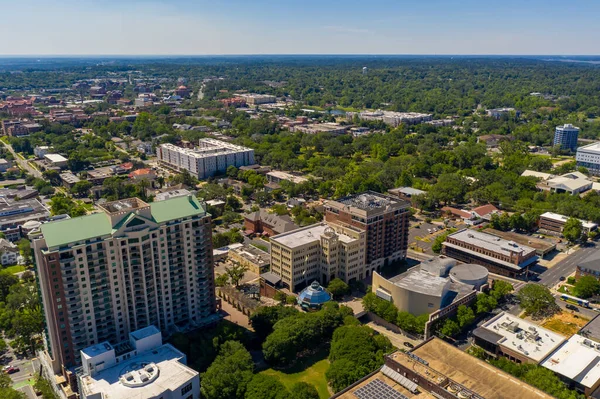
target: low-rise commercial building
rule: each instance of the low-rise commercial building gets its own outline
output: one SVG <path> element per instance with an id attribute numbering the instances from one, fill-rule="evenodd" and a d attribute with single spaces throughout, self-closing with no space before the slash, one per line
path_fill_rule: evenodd
<path id="1" fill-rule="evenodd" d="M 337 123 L 321 123 L 317 124 L 298 125 L 290 127 L 290 132 L 299 132 L 307 134 L 311 134 L 326 133 L 334 134 L 338 135 L 346 133 L 347 126 L 344 126 Z"/>
<path id="2" fill-rule="evenodd" d="M 191 149 L 178 147 L 172 144 L 163 144 L 157 148 L 157 155 L 159 163 L 179 171 L 186 170 L 199 179 L 203 179 L 213 176 L 219 172 L 225 172 L 229 166 L 233 166 L 238 167 L 255 164 L 254 150 L 249 148 L 239 146 L 222 141 L 208 138 L 200 139 L 198 148 Z"/>
<path id="3" fill-rule="evenodd" d="M 80 178 L 71 172 L 69 171 L 65 171 L 67 172 L 60 173 L 60 175 L 59 175 L 64 187 L 68 189 L 71 189 L 74 185 L 80 181 L 81 181 Z"/>
<path id="4" fill-rule="evenodd" d="M 566 383 L 572 388 L 584 394 L 588 397 L 597 397 L 598 390 L 600 387 L 600 344 L 580 335 L 575 334 L 565 342 L 541 363 L 542 366 L 554 372 Z"/>
<path id="5" fill-rule="evenodd" d="M 459 398 L 486 399 L 552 399 L 553 397 L 496 368 L 492 367 L 487 363 L 464 352 L 458 348 L 438 338 L 432 338 L 409 352 L 398 351 L 387 356 L 381 369 L 365 377 L 332 397 L 338 399 L 370 399 L 374 398 L 423 399 L 455 399 Z"/>
<path id="6" fill-rule="evenodd" d="M 563 229 L 565 225 L 569 218 L 566 216 L 551 212 L 544 212 L 540 217 L 538 223 L 539 228 L 551 233 L 555 233 L 562 234 Z M 597 230 L 597 224 L 587 221 L 580 220 L 582 227 L 583 232 L 588 233 Z"/>
<path id="7" fill-rule="evenodd" d="M 272 103 L 276 103 L 276 97 L 272 95 L 265 94 L 247 93 L 239 94 L 238 97 L 243 98 L 248 105 L 256 105 Z"/>
<path id="8" fill-rule="evenodd" d="M 247 267 L 250 272 L 257 274 L 261 274 L 268 271 L 270 262 L 270 254 L 252 245 L 242 245 L 241 247 L 233 248 L 228 251 L 228 255 L 229 259 L 240 264 L 241 265 Z"/>
<path id="9" fill-rule="evenodd" d="M 348 283 L 365 278 L 365 267 L 366 235 L 364 231 L 348 225 L 323 222 L 271 237 L 271 272 L 281 278 L 284 286 L 293 291 L 299 291 L 313 281 L 318 281 L 324 285 L 336 277 Z"/>
<path id="10" fill-rule="evenodd" d="M 283 181 L 291 182 L 296 184 L 300 184 L 308 181 L 308 179 L 304 177 L 291 174 L 286 172 L 280 171 L 272 171 L 265 174 L 269 182 L 279 184 Z"/>
<path id="11" fill-rule="evenodd" d="M 587 176 L 580 172 L 571 172 L 557 177 L 553 177 L 545 181 L 543 181 L 537 184 L 537 188 L 544 191 L 549 191 L 559 193 L 568 193 L 572 195 L 578 195 L 592 189 L 593 185 L 593 182 L 587 178 Z"/>
<path id="12" fill-rule="evenodd" d="M 564 337 L 551 331 L 508 313 L 500 313 L 473 331 L 474 343 L 482 348 L 495 357 L 505 357 L 518 363 L 528 363 L 537 364 L 541 362 L 565 341 Z"/>
<path id="13" fill-rule="evenodd" d="M 589 275 L 594 277 L 600 279 L 600 250 L 597 250 L 587 257 L 578 263 L 576 269 L 576 278 Z"/>
<path id="14" fill-rule="evenodd" d="M 386 111 L 376 110 L 378 111 L 348 112 L 347 111 L 346 116 L 349 121 L 353 121 L 355 116 L 362 120 L 380 120 L 387 124 L 395 127 L 403 123 L 411 125 L 430 121 L 433 119 L 431 114 L 418 113 L 414 112 L 402 112 Z"/>
<path id="15" fill-rule="evenodd" d="M 520 245 L 514 242 L 503 239 L 499 237 L 475 230 L 464 229 L 448 236 L 442 246 L 442 254 L 466 263 L 472 263 L 481 265 L 486 267 L 490 272 L 511 277 L 518 277 L 527 273 L 530 266 L 534 264 L 538 259 L 535 249 L 524 245 Z"/>
<path id="16" fill-rule="evenodd" d="M 0 230 L 9 241 L 17 241 L 24 237 L 22 226 L 30 221 L 46 221 L 50 216 L 50 212 L 40 201 L 34 198 L 25 200 L 20 200 L 16 201 L 12 199 L 4 198 L 0 198 Z"/>
<path id="17" fill-rule="evenodd" d="M 114 345 L 105 341 L 86 348 L 80 351 L 82 368 L 82 373 L 78 375 L 81 399 L 144 399 L 149 398 L 172 399 L 194 399 L 199 397 L 200 393 L 199 373 L 186 365 L 186 356 L 170 344 L 163 344 L 161 332 L 154 325 L 129 333 L 129 340 Z"/>
<path id="18" fill-rule="evenodd" d="M 271 236 L 288 232 L 297 229 L 298 227 L 289 216 L 285 215 L 280 216 L 275 214 L 270 213 L 263 209 L 244 215 L 244 228 L 248 234 L 263 234 Z"/>
<path id="19" fill-rule="evenodd" d="M 490 109 L 486 110 L 488 116 L 498 119 L 504 116 L 510 115 L 510 113 L 515 113 L 516 117 L 520 115 L 520 111 L 515 109 L 515 108 L 504 107 L 502 108 Z"/>
<path id="20" fill-rule="evenodd" d="M 52 166 L 60 168 L 65 168 L 67 165 L 68 159 L 59 154 L 45 154 L 43 158 L 46 162 L 47 162 Z"/>

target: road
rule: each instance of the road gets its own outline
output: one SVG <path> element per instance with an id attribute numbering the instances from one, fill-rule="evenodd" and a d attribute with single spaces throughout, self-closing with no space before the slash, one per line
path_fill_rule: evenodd
<path id="1" fill-rule="evenodd" d="M 593 242 L 587 244 L 587 246 L 579 249 L 552 267 L 540 274 L 540 280 L 538 283 L 550 288 L 559 283 L 561 277 L 566 277 L 575 272 L 577 264 L 589 256 L 598 249 L 597 244 Z"/>
<path id="2" fill-rule="evenodd" d="M 575 315 L 581 316 L 590 320 L 594 318 L 599 314 L 597 311 L 587 308 L 582 307 L 572 304 L 569 304 L 575 306 L 579 310 L 574 312 Z M 563 301 L 559 299 L 561 294 L 557 294 L 553 296 L 555 296 L 557 305 L 563 310 L 567 312 L 571 312 L 573 310 L 565 308 L 569 303 Z"/>
<path id="3" fill-rule="evenodd" d="M 36 178 L 42 178 L 42 173 L 36 169 L 30 166 L 27 161 L 18 156 L 10 144 L 7 144 L 2 141 L 1 141 L 3 146 L 13 155 L 14 159 L 20 167 Z"/>

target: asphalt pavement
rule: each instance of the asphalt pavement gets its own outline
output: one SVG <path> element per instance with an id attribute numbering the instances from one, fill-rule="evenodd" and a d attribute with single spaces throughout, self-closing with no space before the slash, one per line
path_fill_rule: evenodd
<path id="1" fill-rule="evenodd" d="M 18 156 L 16 152 L 14 150 L 11 145 L 1 142 L 4 147 L 9 150 L 9 152 L 13 155 L 14 159 L 22 169 L 23 169 L 33 176 L 37 178 L 43 178 L 42 173 L 29 165 L 27 161 Z"/>
<path id="2" fill-rule="evenodd" d="M 538 283 L 550 288 L 559 283 L 561 277 L 566 277 L 575 272 L 577 264 L 589 256 L 594 252 L 598 250 L 598 246 L 594 242 L 590 242 L 586 246 L 576 250 L 565 258 L 552 267 L 540 274 L 540 279 Z"/>

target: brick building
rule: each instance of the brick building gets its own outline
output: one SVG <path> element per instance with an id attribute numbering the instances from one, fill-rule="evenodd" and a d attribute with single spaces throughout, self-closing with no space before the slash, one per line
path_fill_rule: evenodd
<path id="1" fill-rule="evenodd" d="M 342 198 L 336 201 L 330 201 L 325 204 L 325 221 L 346 224 L 366 231 L 366 244 L 367 252 L 366 257 L 367 275 L 373 270 L 378 269 L 389 262 L 404 259 L 406 255 L 408 245 L 409 213 L 409 202 L 404 200 L 370 191 Z"/>

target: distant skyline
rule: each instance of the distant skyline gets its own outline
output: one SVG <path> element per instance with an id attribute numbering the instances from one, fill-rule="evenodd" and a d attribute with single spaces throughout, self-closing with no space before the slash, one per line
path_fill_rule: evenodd
<path id="1" fill-rule="evenodd" d="M 213 1 L 203 0 L 65 0 L 58 2 L 35 0 L 0 0 L 2 14 L 0 55 L 217 55 L 250 54 L 405 54 L 533 55 L 554 54 L 566 55 L 600 54 L 600 25 L 596 22 L 600 11 L 600 2 L 577 0 L 566 1 L 538 0 L 491 2 L 468 0 L 370 0 L 321 1 L 259 0 L 251 1 L 231 0 Z"/>

